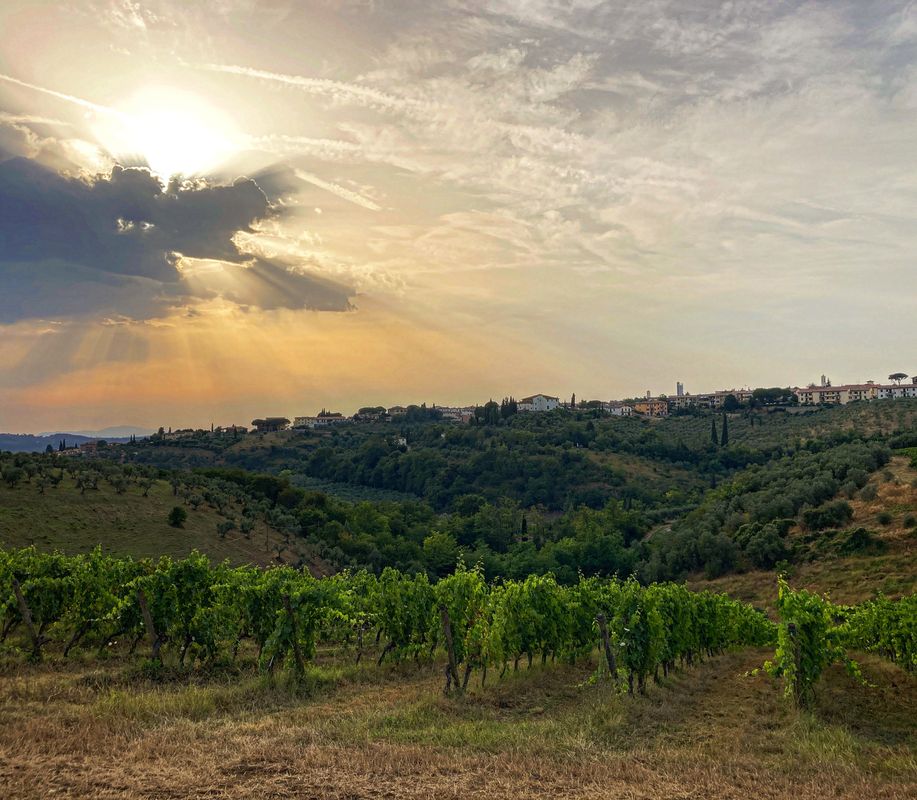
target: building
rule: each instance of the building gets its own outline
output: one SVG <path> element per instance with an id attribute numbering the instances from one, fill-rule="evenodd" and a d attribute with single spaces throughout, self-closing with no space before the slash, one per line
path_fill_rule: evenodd
<path id="1" fill-rule="evenodd" d="M 655 398 L 646 398 L 648 399 L 636 401 L 633 405 L 633 411 L 644 416 L 657 417 L 667 416 L 669 412 L 669 405 L 667 399 Z"/>
<path id="2" fill-rule="evenodd" d="M 676 397 L 680 397 L 684 396 L 684 386 L 682 382 L 678 381 L 676 384 Z"/>
<path id="3" fill-rule="evenodd" d="M 352 420 L 338 412 L 330 412 L 323 409 L 319 414 L 312 416 L 299 416 L 294 418 L 293 429 L 300 429 L 335 426 Z"/>
<path id="4" fill-rule="evenodd" d="M 831 386 L 829 381 L 825 386 L 812 385 L 794 390 L 800 405 L 819 405 L 826 404 L 845 405 L 850 402 L 878 400 L 887 400 L 917 398 L 917 383 L 899 385 L 895 384 L 883 385 L 870 381 L 860 384 L 854 384 Z"/>
<path id="5" fill-rule="evenodd" d="M 691 394 L 683 394 L 666 398 L 670 412 L 691 407 L 710 409 L 719 409 L 723 407 L 727 399 L 731 394 L 739 403 L 747 403 L 753 396 L 753 389 L 731 389 L 729 390 L 719 390 L 711 393 Z"/>
<path id="6" fill-rule="evenodd" d="M 603 404 L 603 408 L 609 413 L 614 416 L 619 416 L 623 417 L 628 416 L 632 416 L 634 412 L 634 406 L 621 402 L 612 401 L 607 403 Z"/>
<path id="7" fill-rule="evenodd" d="M 541 394 L 537 394 L 532 396 L 521 399 L 517 404 L 518 411 L 523 412 L 540 412 L 551 411 L 559 407 L 560 401 L 558 397 L 549 396 Z"/>
<path id="8" fill-rule="evenodd" d="M 881 385 L 877 387 L 877 399 L 890 399 L 917 398 L 917 384 L 906 384 L 902 385 L 894 384 L 889 385 Z"/>
<path id="9" fill-rule="evenodd" d="M 461 423 L 469 423 L 474 416 L 475 407 L 452 407 L 436 406 L 435 410 L 441 414 L 441 418 L 446 421 L 451 421 Z"/>
<path id="10" fill-rule="evenodd" d="M 213 433 L 220 436 L 227 435 L 243 435 L 248 433 L 248 427 L 233 424 L 228 426 L 219 426 L 214 429 Z"/>

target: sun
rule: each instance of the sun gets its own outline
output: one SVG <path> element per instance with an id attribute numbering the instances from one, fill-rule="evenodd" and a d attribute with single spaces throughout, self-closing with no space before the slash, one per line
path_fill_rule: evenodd
<path id="1" fill-rule="evenodd" d="M 118 113 L 100 121 L 95 132 L 100 141 L 115 158 L 122 162 L 141 161 L 162 178 L 167 179 L 175 175 L 191 176 L 205 174 L 219 167 L 241 149 L 241 138 L 229 116 L 210 105 L 200 97 L 186 91 L 169 87 L 149 87 L 139 91 L 117 107 Z"/>

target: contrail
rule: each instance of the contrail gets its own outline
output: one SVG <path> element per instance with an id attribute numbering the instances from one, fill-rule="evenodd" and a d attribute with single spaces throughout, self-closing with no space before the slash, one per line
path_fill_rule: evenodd
<path id="1" fill-rule="evenodd" d="M 79 97 L 63 93 L 23 81 L 13 77 L 0 73 L 0 79 L 19 86 L 48 95 L 96 112 L 102 114 L 114 116 L 122 119 L 127 116 L 123 113 L 109 107 L 91 102 Z"/>
<path id="2" fill-rule="evenodd" d="M 353 191 L 334 183 L 326 181 L 314 175 L 314 174 L 297 169 L 294 173 L 299 179 L 323 189 L 345 200 L 373 211 L 377 211 L 382 210 L 380 206 L 371 200 Z"/>
<path id="3" fill-rule="evenodd" d="M 16 124 L 44 124 L 70 127 L 71 123 L 59 119 L 27 114 L 13 114 L 5 112 L 0 112 L 0 122 L 11 125 Z"/>
<path id="4" fill-rule="evenodd" d="M 414 101 L 361 85 L 321 78 L 315 78 L 272 72 L 234 65 L 204 64 L 199 68 L 211 71 L 246 76 L 291 86 L 298 88 L 313 94 L 344 100 L 349 100 L 393 110 L 402 110 L 417 105 Z"/>
<path id="5" fill-rule="evenodd" d="M 276 152 L 308 153 L 328 158 L 340 158 L 350 155 L 358 155 L 362 153 L 362 149 L 359 145 L 343 140 L 318 138 L 280 134 L 249 137 L 249 144 L 254 147 L 264 147 Z"/>

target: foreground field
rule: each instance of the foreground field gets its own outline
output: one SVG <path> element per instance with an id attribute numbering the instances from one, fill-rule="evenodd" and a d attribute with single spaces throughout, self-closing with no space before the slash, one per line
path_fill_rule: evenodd
<path id="1" fill-rule="evenodd" d="M 205 679 L 186 676 L 158 683 L 139 676 L 135 667 L 114 659 L 102 664 L 50 663 L 43 666 L 7 665 L 0 681 L 0 796 L 7 798 L 72 797 L 115 798 L 384 798 L 605 797 L 628 798 L 907 798 L 917 794 L 917 682 L 896 668 L 864 656 L 864 670 L 872 686 L 857 686 L 839 668 L 830 669 L 820 686 L 815 713 L 798 713 L 784 704 L 779 686 L 766 677 L 745 675 L 769 655 L 765 649 L 723 655 L 674 675 L 643 698 L 615 695 L 607 685 L 585 683 L 594 665 L 526 669 L 455 700 L 441 696 L 441 669 L 405 664 L 378 669 L 371 661 L 358 668 L 325 658 L 308 673 L 306 689 L 273 688 L 249 670 Z"/>

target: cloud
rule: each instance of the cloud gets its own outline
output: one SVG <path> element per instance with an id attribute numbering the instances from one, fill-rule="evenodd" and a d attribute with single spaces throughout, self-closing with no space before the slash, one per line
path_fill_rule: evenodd
<path id="1" fill-rule="evenodd" d="M 50 96 L 81 107 L 87 110 L 102 114 L 121 118 L 125 116 L 116 110 L 106 106 L 89 101 L 83 98 L 49 89 L 38 85 L 23 81 L 8 75 L 0 73 L 0 80 Z"/>
<path id="2" fill-rule="evenodd" d="M 381 206 L 371 200 L 356 192 L 332 182 L 324 180 L 313 174 L 302 170 L 296 170 L 295 175 L 302 180 L 327 191 L 347 201 L 373 211 L 377 211 L 381 210 Z"/>
<path id="3" fill-rule="evenodd" d="M 239 233 L 254 233 L 253 224 L 278 214 L 253 179 L 240 179 L 229 185 L 174 180 L 165 186 L 146 169 L 115 167 L 110 174 L 84 179 L 65 176 L 24 157 L 0 162 L 0 279 L 5 289 L 0 305 L 0 320 L 107 310 L 142 318 L 162 313 L 169 307 L 193 300 L 221 295 L 243 306 L 348 310 L 348 288 L 311 275 L 294 265 L 261 259 L 241 250 L 233 239 Z M 182 260 L 205 259 L 222 266 L 212 282 L 192 278 L 182 272 Z"/>
<path id="4" fill-rule="evenodd" d="M 239 75 L 288 86 L 344 103 L 355 103 L 383 110 L 393 111 L 404 110 L 412 105 L 411 101 L 392 93 L 383 92 L 376 89 L 358 84 L 326 79 L 272 72 L 238 65 L 216 64 L 204 64 L 199 67 L 208 71 Z"/>

